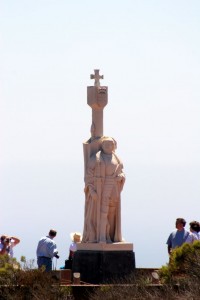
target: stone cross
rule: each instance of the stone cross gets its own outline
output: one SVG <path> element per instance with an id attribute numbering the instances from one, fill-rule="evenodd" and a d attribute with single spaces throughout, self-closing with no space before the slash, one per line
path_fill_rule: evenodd
<path id="1" fill-rule="evenodd" d="M 91 74 L 90 77 L 90 79 L 94 79 L 95 80 L 94 85 L 94 86 L 99 87 L 100 85 L 100 81 L 99 80 L 104 78 L 104 76 L 99 74 L 99 70 L 97 69 L 95 69 L 94 72 L 96 74 Z"/>
<path id="2" fill-rule="evenodd" d="M 94 74 L 90 75 L 90 78 L 95 80 L 94 85 L 87 88 L 87 103 L 92 109 L 92 117 L 91 134 L 91 138 L 93 139 L 98 137 L 99 138 L 103 136 L 103 110 L 104 108 L 107 104 L 107 97 L 108 99 L 107 91 L 107 87 L 103 86 L 100 86 L 100 79 L 103 79 L 103 75 L 99 75 L 99 70 L 95 69 Z"/>

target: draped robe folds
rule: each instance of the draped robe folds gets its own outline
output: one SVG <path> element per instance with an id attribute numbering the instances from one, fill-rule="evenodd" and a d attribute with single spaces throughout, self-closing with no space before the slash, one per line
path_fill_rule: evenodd
<path id="1" fill-rule="evenodd" d="M 102 199 L 102 194 L 105 187 L 105 175 L 106 167 L 101 150 L 94 155 L 90 159 L 86 169 L 85 186 L 85 205 L 84 226 L 82 242 L 85 243 L 98 243 L 100 236 L 100 222 Z M 121 198 L 120 194 L 123 188 L 124 180 L 120 181 L 114 180 L 116 186 L 112 187 L 119 192 L 116 195 L 117 199 L 115 199 L 115 205 L 114 228 L 114 232 L 113 236 L 110 236 L 111 242 L 122 242 L 121 227 Z M 111 153 L 113 154 L 117 162 L 116 168 L 112 178 L 115 178 L 120 175 L 125 178 L 123 171 L 123 165 L 115 153 Z M 97 192 L 97 200 L 92 199 L 92 194 Z M 109 220 L 106 221 L 109 222 Z"/>

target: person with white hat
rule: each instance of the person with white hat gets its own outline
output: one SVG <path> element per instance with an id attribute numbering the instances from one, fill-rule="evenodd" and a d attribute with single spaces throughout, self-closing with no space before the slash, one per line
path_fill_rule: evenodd
<path id="1" fill-rule="evenodd" d="M 82 238 L 82 237 L 81 233 L 77 232 L 74 232 L 70 234 L 70 239 L 71 237 L 72 243 L 70 245 L 69 250 L 69 254 L 68 259 L 65 260 L 65 266 L 63 267 L 60 268 L 62 269 L 72 269 L 72 264 L 75 250 L 76 252 L 77 250 L 77 243 L 81 242 Z"/>
<path id="2" fill-rule="evenodd" d="M 69 250 L 69 259 L 73 259 L 74 253 L 77 249 L 77 244 L 79 241 L 80 243 L 82 238 L 81 233 L 77 232 L 73 232 L 75 233 L 71 233 L 70 235 L 72 242 L 70 245 Z"/>

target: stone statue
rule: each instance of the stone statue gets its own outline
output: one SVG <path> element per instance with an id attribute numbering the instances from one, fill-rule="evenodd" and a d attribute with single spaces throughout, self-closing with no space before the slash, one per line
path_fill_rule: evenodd
<path id="1" fill-rule="evenodd" d="M 107 243 L 120 242 L 122 241 L 121 230 L 121 200 L 120 196 L 125 180 L 125 176 L 123 172 L 123 167 L 122 163 L 115 153 L 116 147 L 116 142 L 113 138 L 104 136 L 103 131 L 103 110 L 108 101 L 108 87 L 100 85 L 100 79 L 103 79 L 103 76 L 99 74 L 99 70 L 94 70 L 94 74 L 89 77 L 95 80 L 94 85 L 87 87 L 87 103 L 92 109 L 92 115 L 91 136 L 89 140 L 83 144 L 84 154 L 85 178 L 85 207 L 84 226 L 82 243 Z"/>
<path id="2" fill-rule="evenodd" d="M 121 229 L 121 195 L 125 181 L 125 175 L 123 171 L 123 165 L 116 153 L 117 144 L 114 138 L 105 135 L 103 131 L 104 127 L 103 112 L 108 102 L 108 87 L 100 85 L 100 81 L 104 76 L 99 74 L 99 70 L 94 70 L 94 74 L 89 77 L 94 80 L 94 86 L 87 86 L 87 104 L 92 108 L 92 120 L 90 128 L 91 135 L 88 140 L 83 143 L 84 164 L 85 200 L 84 225 L 82 239 L 81 243 L 77 243 L 77 252 L 75 250 L 72 267 L 72 273 L 79 272 L 81 275 L 81 280 L 85 282 L 97 284 L 108 282 L 113 282 L 113 279 L 118 279 L 129 275 L 135 269 L 135 258 L 133 250 L 133 244 L 125 242 L 122 238 Z"/>
<path id="3" fill-rule="evenodd" d="M 100 149 L 97 153 L 91 156 L 86 167 L 85 184 L 85 193 L 86 197 L 85 208 L 84 229 L 82 243 L 105 243 L 122 242 L 121 227 L 121 200 L 120 196 L 125 180 L 125 176 L 123 170 L 123 164 L 115 153 L 116 146 L 116 142 L 113 138 L 107 137 L 102 137 L 100 144 L 101 144 Z"/>

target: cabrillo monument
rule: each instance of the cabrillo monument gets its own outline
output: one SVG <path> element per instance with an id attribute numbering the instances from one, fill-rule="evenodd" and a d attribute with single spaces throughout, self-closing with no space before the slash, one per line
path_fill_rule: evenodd
<path id="1" fill-rule="evenodd" d="M 85 201 L 84 224 L 82 242 L 78 243 L 74 258 L 72 272 L 80 272 L 81 280 L 90 283 L 99 283 L 108 282 L 114 279 L 119 279 L 131 273 L 135 267 L 135 260 L 132 243 L 128 243 L 122 239 L 121 224 L 121 196 L 125 180 L 125 175 L 123 169 L 123 163 L 116 153 L 117 143 L 113 137 L 104 135 L 103 128 L 104 122 L 103 115 L 103 111 L 108 102 L 108 86 L 100 86 L 100 80 L 104 78 L 99 74 L 99 70 L 94 70 L 94 74 L 89 77 L 94 80 L 94 86 L 87 87 L 87 103 L 92 109 L 91 137 L 83 144 L 84 160 Z"/>

